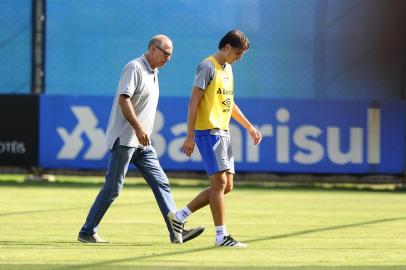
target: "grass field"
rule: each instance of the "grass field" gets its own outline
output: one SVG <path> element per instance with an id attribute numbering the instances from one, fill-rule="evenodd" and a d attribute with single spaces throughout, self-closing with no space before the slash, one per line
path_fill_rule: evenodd
<path id="1" fill-rule="evenodd" d="M 249 245 L 248 249 L 214 248 L 214 231 L 208 206 L 195 214 L 188 221 L 188 226 L 205 225 L 207 230 L 198 238 L 182 245 L 170 244 L 163 221 L 150 190 L 138 179 L 128 181 L 122 193 L 107 213 L 101 224 L 100 235 L 114 243 L 101 245 L 83 244 L 76 241 L 77 233 L 100 187 L 100 178 L 95 182 L 84 182 L 83 178 L 56 183 L 47 183 L 28 184 L 3 177 L 0 181 L 0 269 L 194 269 L 282 269 L 286 270 L 323 269 L 339 270 L 346 269 L 406 269 L 406 197 L 404 192 L 344 189 L 237 187 L 227 197 L 227 225 L 230 232 Z M 179 208 L 189 201 L 203 187 L 176 185 L 172 190 Z"/>

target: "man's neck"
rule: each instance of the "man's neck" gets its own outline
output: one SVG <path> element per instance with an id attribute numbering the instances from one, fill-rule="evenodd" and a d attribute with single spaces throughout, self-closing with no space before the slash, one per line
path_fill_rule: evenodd
<path id="1" fill-rule="evenodd" d="M 220 52 L 222 51 L 218 51 L 213 57 L 215 58 L 218 63 L 222 66 L 224 66 L 226 62 L 224 57 L 222 53 Z"/>
<path id="2" fill-rule="evenodd" d="M 152 60 L 151 56 L 147 53 L 144 54 L 145 58 L 150 66 L 152 70 L 155 70 L 156 66 L 155 67 L 152 63 L 151 64 Z"/>

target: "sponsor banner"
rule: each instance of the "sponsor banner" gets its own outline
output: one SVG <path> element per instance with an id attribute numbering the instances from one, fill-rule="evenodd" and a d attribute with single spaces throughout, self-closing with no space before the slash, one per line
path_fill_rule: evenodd
<path id="1" fill-rule="evenodd" d="M 0 166 L 37 166 L 38 164 L 38 96 L 26 95 L 0 95 L 0 119 L 1 123 L 0 134 Z"/>
<path id="2" fill-rule="evenodd" d="M 79 96 L 75 97 L 57 96 L 50 96 L 42 95 L 40 102 L 40 138 L 39 142 L 40 152 L 39 157 L 40 165 L 46 168 L 65 168 L 88 169 L 101 169 L 106 167 L 108 158 L 107 151 L 105 147 L 105 134 L 112 102 L 112 98 L 102 97 L 91 97 Z"/>
<path id="3" fill-rule="evenodd" d="M 373 102 L 363 101 L 298 100 L 243 99 L 236 102 L 252 123 L 256 125 L 263 135 L 263 142 L 255 147 L 246 130 L 233 121 L 230 126 L 233 150 L 237 171 L 287 173 L 403 173 L 405 163 L 405 124 L 406 106 L 404 102 L 398 101 Z M 45 168 L 66 168 L 105 169 L 107 165 L 108 151 L 104 145 L 105 133 L 113 97 L 85 97 L 41 96 L 40 163 Z M 186 134 L 186 121 L 188 98 L 162 97 L 159 103 L 152 140 L 164 170 L 204 171 L 204 167 L 197 149 L 190 159 L 180 151 Z"/>

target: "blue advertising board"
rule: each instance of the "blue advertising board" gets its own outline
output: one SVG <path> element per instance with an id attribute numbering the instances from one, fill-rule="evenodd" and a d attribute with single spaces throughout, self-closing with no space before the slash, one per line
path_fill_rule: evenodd
<path id="1" fill-rule="evenodd" d="M 403 173 L 405 164 L 405 129 L 406 103 L 399 101 L 385 101 L 379 102 L 357 101 L 309 100 L 284 100 L 248 98 L 236 101 L 245 114 L 262 133 L 263 139 L 260 145 L 254 146 L 251 139 L 244 129 L 232 120 L 230 130 L 237 171 L 252 172 L 301 173 Z M 94 97 L 42 96 L 40 106 L 40 165 L 47 168 L 105 169 L 107 165 L 108 151 L 104 145 L 105 133 L 113 97 Z M 181 97 L 162 97 L 159 102 L 152 142 L 156 150 L 163 168 L 167 170 L 198 171 L 205 170 L 197 150 L 190 159 L 182 153 L 181 149 L 186 133 L 186 120 L 188 99 Z"/>

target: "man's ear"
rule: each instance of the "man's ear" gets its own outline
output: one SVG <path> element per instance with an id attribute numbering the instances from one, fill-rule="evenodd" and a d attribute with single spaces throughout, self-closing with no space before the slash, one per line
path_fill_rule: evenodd
<path id="1" fill-rule="evenodd" d="M 227 43 L 223 48 L 224 50 L 224 52 L 228 52 L 232 49 L 231 45 Z"/>

